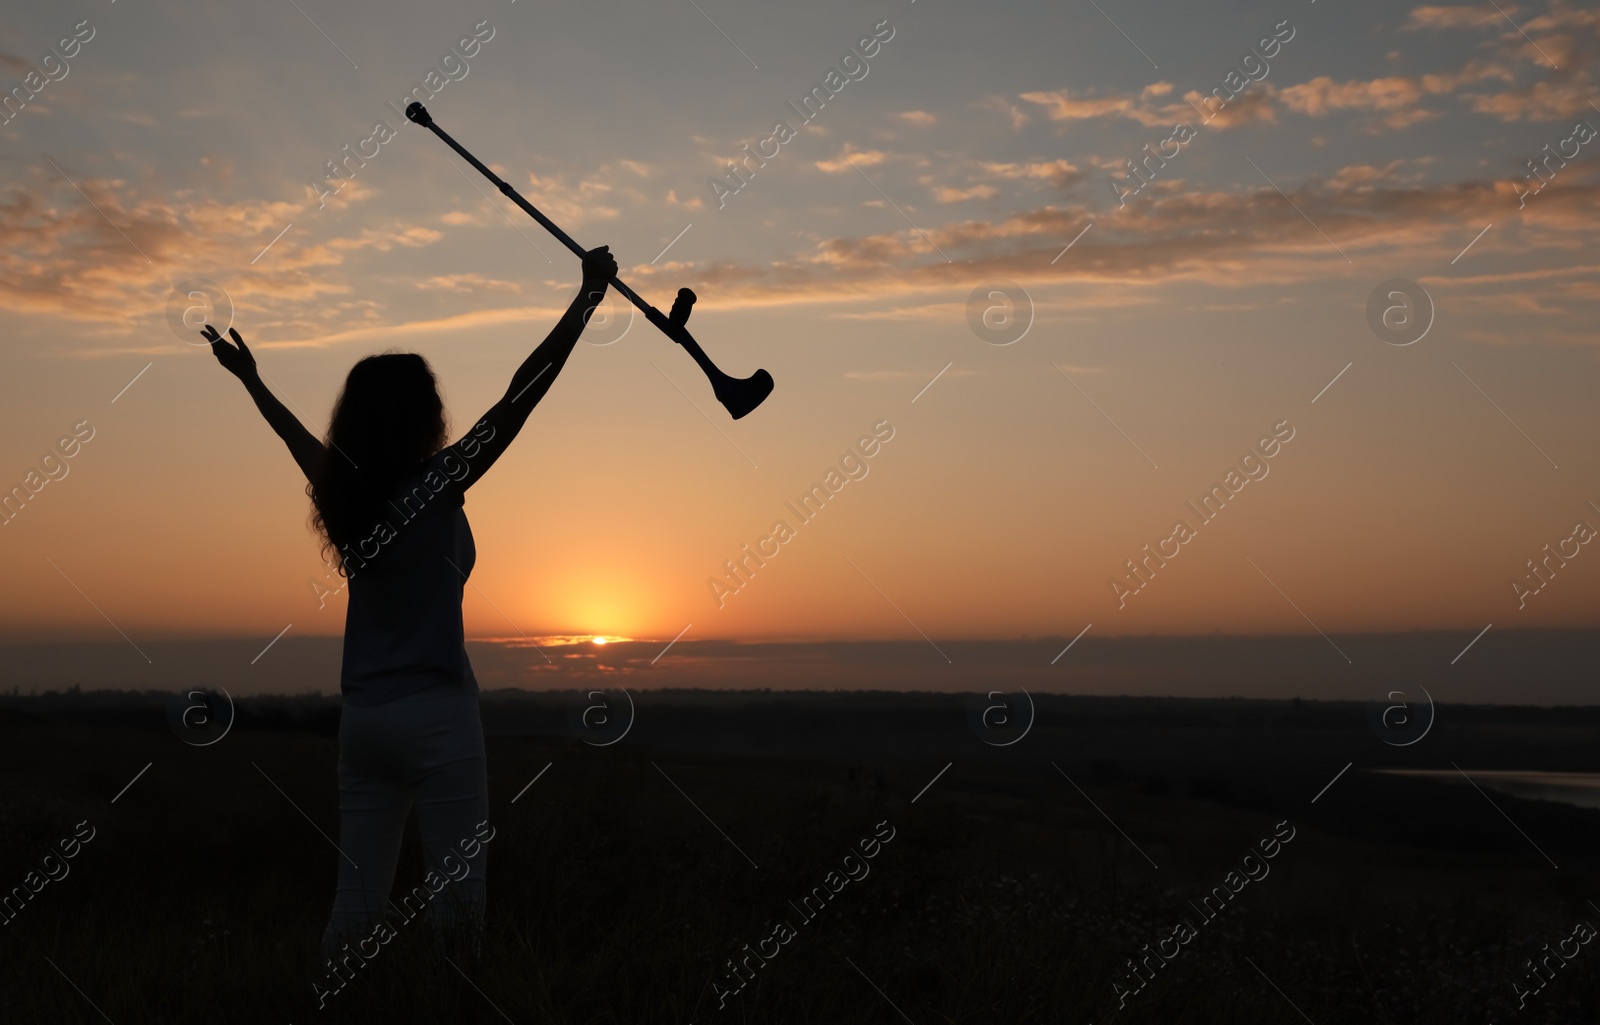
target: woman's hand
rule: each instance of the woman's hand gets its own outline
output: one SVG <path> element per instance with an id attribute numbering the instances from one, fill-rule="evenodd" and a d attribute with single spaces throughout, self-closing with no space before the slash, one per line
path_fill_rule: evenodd
<path id="1" fill-rule="evenodd" d="M 609 246 L 601 246 L 586 253 L 582 260 L 583 283 L 586 288 L 597 285 L 604 287 L 616 275 L 618 268 L 616 260 L 609 252 Z"/>
<path id="2" fill-rule="evenodd" d="M 587 325 L 590 318 L 603 300 L 611 279 L 617 272 L 618 267 L 615 259 L 609 252 L 609 246 L 601 246 L 586 253 L 582 260 L 582 281 L 579 300 L 583 313 L 583 324 Z"/>
<path id="3" fill-rule="evenodd" d="M 242 381 L 247 381 L 256 376 L 256 362 L 236 329 L 230 328 L 229 333 L 237 348 L 222 338 L 219 332 L 208 323 L 201 335 L 211 343 L 212 350 L 219 363 L 227 370 Z"/>

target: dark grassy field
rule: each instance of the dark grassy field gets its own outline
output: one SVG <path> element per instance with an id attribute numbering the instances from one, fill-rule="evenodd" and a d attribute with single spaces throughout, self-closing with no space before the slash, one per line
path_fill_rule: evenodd
<path id="1" fill-rule="evenodd" d="M 1373 774 L 1375 768 L 1600 770 L 1600 710 L 1446 706 L 1428 737 L 1403 749 L 1376 740 L 1364 707 L 1339 703 L 1039 697 L 1037 725 L 1021 743 L 999 749 L 975 738 L 962 695 L 643 692 L 629 736 L 603 748 L 573 738 L 561 695 L 486 694 L 482 705 L 490 753 L 489 917 L 481 964 L 434 960 L 420 921 L 410 924 L 320 1010 L 311 989 L 338 853 L 335 780 L 337 703 L 320 698 L 242 701 L 233 731 L 209 748 L 179 742 L 157 697 L 81 694 L 6 699 L 0 707 L 0 888 L 9 892 L 85 819 L 95 837 L 0 930 L 0 1022 L 188 1022 L 847 1023 L 1048 1022 L 1274 1023 L 1589 1022 L 1600 1020 L 1600 947 L 1583 946 L 1519 1012 L 1513 985 L 1582 919 L 1600 928 L 1600 812 L 1438 781 Z M 875 828 L 894 836 L 826 905 L 718 1007 L 729 964 L 758 943 Z M 1294 836 L 1196 937 L 1142 971 L 1153 980 L 1123 1001 L 1116 987 L 1139 988 L 1129 969 L 1173 929 L 1275 827 Z M 420 854 L 408 835 L 397 886 L 420 880 Z"/>

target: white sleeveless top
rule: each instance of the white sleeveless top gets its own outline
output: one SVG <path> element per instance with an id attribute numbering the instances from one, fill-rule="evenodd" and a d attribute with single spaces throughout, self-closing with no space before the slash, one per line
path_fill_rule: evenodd
<path id="1" fill-rule="evenodd" d="M 340 687 L 347 705 L 370 707 L 436 687 L 460 688 L 474 694 L 479 690 L 465 648 L 461 606 L 465 581 L 475 565 L 475 545 L 464 511 L 464 492 L 442 469 L 443 450 L 406 480 L 386 509 L 386 525 L 378 523 L 360 543 L 351 545 L 349 592 Z"/>

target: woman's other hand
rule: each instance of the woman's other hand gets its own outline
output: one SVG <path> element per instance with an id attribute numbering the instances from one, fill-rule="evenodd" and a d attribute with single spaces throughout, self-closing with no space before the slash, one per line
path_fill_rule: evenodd
<path id="1" fill-rule="evenodd" d="M 229 334 L 236 346 L 221 337 L 220 333 L 211 325 L 207 324 L 202 334 L 211 345 L 213 353 L 223 367 L 241 380 L 248 380 L 256 375 L 256 364 L 254 358 L 236 329 L 229 328 Z"/>

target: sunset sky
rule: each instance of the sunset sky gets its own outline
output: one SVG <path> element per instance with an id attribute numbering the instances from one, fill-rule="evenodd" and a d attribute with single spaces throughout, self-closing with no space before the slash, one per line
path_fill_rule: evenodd
<path id="1" fill-rule="evenodd" d="M 731 421 L 690 359 L 642 320 L 591 335 L 507 455 L 466 499 L 479 557 L 464 604 L 468 636 L 797 639 L 997 639 L 1078 634 L 1345 632 L 1597 625 L 1600 560 L 1574 525 L 1600 526 L 1597 227 L 1600 223 L 1600 8 L 1565 2 L 1415 6 L 1378 2 L 1192 4 L 1163 0 L 1004 3 L 520 2 L 445 4 L 90 0 L 86 5 L 10 4 L 0 16 L 0 86 L 34 95 L 0 130 L 0 485 L 21 484 L 65 434 L 92 435 L 0 531 L 0 640 L 145 640 L 340 634 L 344 597 L 319 606 L 310 581 L 326 580 L 296 464 L 207 348 L 169 326 L 173 289 L 200 278 L 219 284 L 270 385 L 319 436 L 349 365 L 391 347 L 424 353 L 439 374 L 457 437 L 487 408 L 578 287 L 578 261 L 437 140 L 393 111 L 418 86 L 437 122 L 585 245 L 610 244 L 626 282 L 665 311 L 680 285 L 700 295 L 689 328 L 729 374 L 769 369 L 777 390 L 745 420 Z M 1368 328 L 1368 296 L 1397 277 L 1425 287 L 1437 313 L 1420 342 L 1390 345 Z M 999 278 L 1026 289 L 1034 320 L 1020 341 L 992 345 L 969 325 L 969 296 Z M 785 509 L 884 420 L 894 434 L 808 524 Z M 1210 523 L 1188 510 L 1276 426 L 1285 441 Z M 795 533 L 721 608 L 708 583 L 782 519 Z M 1109 585 L 1182 519 L 1195 533 L 1123 608 Z M 322 206 L 310 184 L 382 123 L 394 133 Z M 1511 582 L 1565 541 L 1567 561 L 1520 607 Z M 1180 122 L 1192 129 L 1146 186 L 1125 176 L 1128 161 L 1159 150 Z M 773 153 L 734 195 L 712 190 L 745 145 Z M 837 68 L 842 84 L 807 124 L 792 106 Z M 1208 122 L 1197 105 L 1228 80 L 1248 86 Z M 1560 150 L 1541 190 L 1527 162 Z M 79 32 L 64 78 L 51 50 Z M 842 59 L 877 31 L 872 57 Z M 796 136 L 764 144 L 785 119 Z"/>

